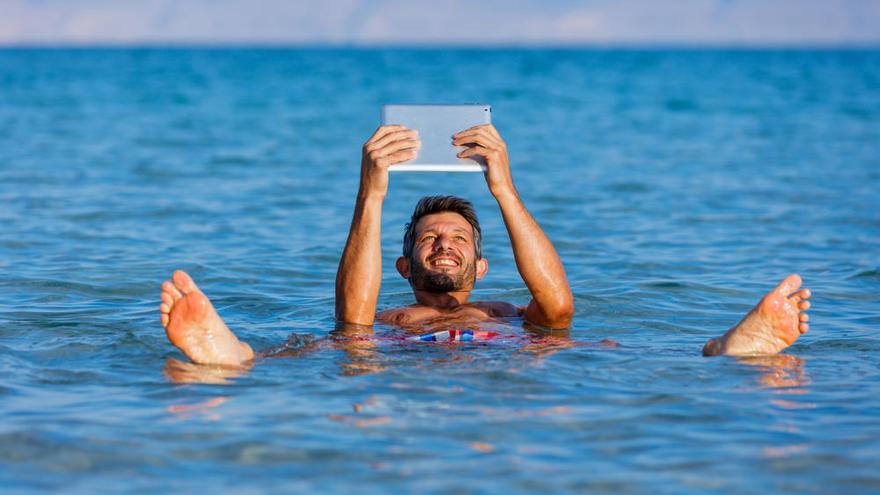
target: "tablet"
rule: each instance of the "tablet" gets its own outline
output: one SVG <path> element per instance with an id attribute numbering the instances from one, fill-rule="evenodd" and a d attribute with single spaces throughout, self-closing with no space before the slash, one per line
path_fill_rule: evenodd
<path id="1" fill-rule="evenodd" d="M 474 126 L 491 123 L 491 109 L 490 105 L 474 104 L 446 105 L 408 105 L 390 104 L 383 105 L 381 119 L 383 125 L 402 125 L 411 129 L 418 130 L 421 146 L 415 159 L 390 166 L 389 171 L 452 172 L 481 172 L 486 170 L 485 161 L 480 157 L 462 159 L 456 155 L 468 147 L 462 146 L 452 146 L 452 135 Z"/>

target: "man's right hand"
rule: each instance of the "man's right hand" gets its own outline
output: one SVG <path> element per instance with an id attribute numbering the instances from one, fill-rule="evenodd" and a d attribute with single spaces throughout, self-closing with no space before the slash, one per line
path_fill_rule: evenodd
<path id="1" fill-rule="evenodd" d="M 363 146 L 361 176 L 361 194 L 376 195 L 383 198 L 387 194 L 388 184 L 388 169 L 391 165 L 409 160 L 415 157 L 420 144 L 417 131 L 398 125 L 386 125 L 378 128 L 373 135 Z"/>

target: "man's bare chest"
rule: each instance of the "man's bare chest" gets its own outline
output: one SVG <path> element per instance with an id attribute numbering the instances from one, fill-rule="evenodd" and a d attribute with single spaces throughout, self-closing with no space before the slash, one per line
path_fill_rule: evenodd
<path id="1" fill-rule="evenodd" d="M 445 309 L 417 305 L 394 309 L 382 312 L 378 316 L 380 321 L 405 327 L 416 326 L 423 328 L 427 326 L 431 327 L 449 325 L 460 325 L 488 321 L 500 318 L 521 316 L 521 311 L 517 307 L 508 303 L 498 302 L 479 302 L 459 306 L 455 308 Z"/>

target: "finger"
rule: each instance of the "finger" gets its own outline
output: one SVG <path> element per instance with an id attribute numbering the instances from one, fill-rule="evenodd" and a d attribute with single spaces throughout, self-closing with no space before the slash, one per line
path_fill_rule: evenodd
<path id="1" fill-rule="evenodd" d="M 459 138 L 463 138 L 475 135 L 482 135 L 487 137 L 497 143 L 501 145 L 505 144 L 499 133 L 497 131 L 491 124 L 484 124 L 486 125 L 476 126 L 458 133 L 453 136 L 453 139 Z"/>
<path id="2" fill-rule="evenodd" d="M 496 128 L 491 124 L 487 124 L 486 127 L 487 131 L 494 137 L 499 140 L 503 141 L 503 140 L 500 135 Z"/>
<path id="3" fill-rule="evenodd" d="M 474 136 L 481 135 L 493 140 L 497 140 L 496 139 L 489 130 L 482 126 L 466 130 L 453 135 L 453 139 L 457 139 Z"/>
<path id="4" fill-rule="evenodd" d="M 378 139 L 382 137 L 390 132 L 407 129 L 403 126 L 399 125 L 384 125 L 379 127 L 378 127 L 371 137 L 367 141 L 368 143 Z"/>
<path id="5" fill-rule="evenodd" d="M 405 140 L 395 141 L 379 149 L 374 150 L 370 154 L 371 158 L 376 159 L 389 156 L 394 153 L 405 150 L 417 150 L 421 145 L 420 141 L 416 139 L 407 139 Z"/>
<path id="6" fill-rule="evenodd" d="M 370 151 L 381 148 L 391 142 L 402 139 L 408 139 L 417 137 L 417 132 L 412 130 L 404 129 L 396 130 L 386 133 L 377 139 L 366 143 L 364 146 L 365 150 Z"/>
<path id="7" fill-rule="evenodd" d="M 497 149 L 501 148 L 501 144 L 489 136 L 482 134 L 475 134 L 458 138 L 453 140 L 453 145 L 465 145 L 476 144 L 491 149 Z"/>
<path id="8" fill-rule="evenodd" d="M 487 157 L 494 152 L 493 151 L 482 146 L 473 146 L 457 154 L 458 158 L 466 158 L 474 156 L 478 156 Z"/>
<path id="9" fill-rule="evenodd" d="M 459 132 L 455 135 L 461 134 L 483 130 L 492 125 L 490 124 L 482 124 L 480 125 L 474 126 Z"/>
<path id="10" fill-rule="evenodd" d="M 365 150 L 369 152 L 382 148 L 393 142 L 404 139 L 416 139 L 418 136 L 418 132 L 414 130 L 405 129 L 403 130 L 398 130 L 387 133 L 379 139 L 373 142 L 367 143 L 365 146 Z"/>
<path id="11" fill-rule="evenodd" d="M 479 133 L 477 134 L 467 134 L 457 137 L 452 140 L 452 144 L 459 146 L 473 143 L 482 145 L 488 147 L 497 148 L 501 147 L 501 143 L 487 133 Z"/>
<path id="12" fill-rule="evenodd" d="M 415 158 L 417 154 L 416 150 L 412 149 L 407 149 L 409 150 L 404 150 L 385 156 L 382 160 L 387 162 L 389 166 L 409 160 Z"/>

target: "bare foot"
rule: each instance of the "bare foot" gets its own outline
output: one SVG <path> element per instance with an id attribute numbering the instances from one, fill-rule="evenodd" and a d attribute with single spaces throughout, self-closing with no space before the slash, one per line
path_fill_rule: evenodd
<path id="1" fill-rule="evenodd" d="M 196 364 L 239 365 L 252 359 L 254 354 L 249 345 L 238 340 L 221 319 L 206 296 L 198 289 L 190 276 L 179 269 L 173 275 L 171 281 L 167 281 L 162 284 L 161 322 L 165 328 L 168 339 Z"/>
<path id="2" fill-rule="evenodd" d="M 802 334 L 808 331 L 808 315 L 804 312 L 811 306 L 807 300 L 811 295 L 809 289 L 801 289 L 801 278 L 795 274 L 787 277 L 775 288 L 771 291 L 734 327 L 722 336 L 708 341 L 703 349 L 703 356 L 728 355 L 744 356 L 749 355 L 769 355 L 776 354 L 790 345 Z"/>

